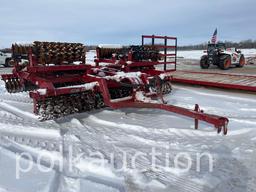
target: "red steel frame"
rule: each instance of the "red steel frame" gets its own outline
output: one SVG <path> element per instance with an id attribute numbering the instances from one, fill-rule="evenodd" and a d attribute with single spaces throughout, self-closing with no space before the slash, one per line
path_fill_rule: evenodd
<path id="1" fill-rule="evenodd" d="M 121 101 L 116 102 L 111 100 L 108 87 L 108 83 L 106 79 L 97 77 L 87 76 L 85 78 L 91 81 L 95 81 L 98 82 L 99 86 L 98 85 L 99 90 L 102 94 L 104 101 L 105 105 L 110 107 L 114 109 L 125 108 L 150 108 L 163 110 L 171 112 L 185 116 L 195 119 L 195 129 L 199 129 L 198 128 L 199 121 L 203 121 L 214 125 L 217 130 L 218 133 L 223 132 L 224 135 L 226 135 L 228 130 L 227 131 L 227 127 L 229 120 L 225 117 L 223 117 L 216 115 L 209 114 L 205 113 L 201 110 L 200 109 L 198 104 L 195 105 L 195 109 L 193 110 L 180 107 L 177 106 L 151 102 L 145 102 L 137 101 L 135 97 L 136 90 L 134 93 L 132 97 L 133 98 L 128 98 L 127 100 Z"/>
<path id="2" fill-rule="evenodd" d="M 150 39 L 151 41 L 151 45 L 156 47 L 159 48 L 164 49 L 164 54 L 161 54 L 162 57 L 164 57 L 164 62 L 159 62 L 156 64 L 155 65 L 163 64 L 164 66 L 164 67 L 163 71 L 168 72 L 176 71 L 177 57 L 177 38 L 175 37 L 162 36 L 148 35 L 142 35 L 142 45 L 146 45 L 145 44 L 146 39 Z M 163 45 L 159 45 L 155 43 L 156 38 L 157 39 L 159 39 L 163 41 Z M 173 64 L 175 69 L 167 70 L 167 66 L 169 64 Z M 174 61 L 170 62 L 167 61 L 168 56 L 170 59 L 170 57 L 174 58 Z M 174 53 L 168 53 L 168 49 L 174 49 Z M 169 45 L 170 41 L 175 44 Z"/>
<path id="3" fill-rule="evenodd" d="M 164 50 L 164 54 L 159 54 L 164 58 L 163 62 L 158 61 L 154 62 L 150 61 L 141 61 L 139 62 L 133 61 L 132 54 L 128 52 L 128 59 L 127 61 L 123 61 L 121 60 L 117 62 L 117 60 L 113 58 L 111 59 L 104 59 L 100 58 L 98 51 L 97 54 L 97 59 L 95 59 L 96 66 L 99 66 L 99 63 L 110 63 L 109 67 L 117 68 L 121 68 L 125 71 L 134 71 L 133 68 L 140 67 L 153 67 L 157 65 L 164 65 L 164 69 L 161 71 L 168 72 L 176 71 L 177 55 L 177 37 L 159 36 L 151 35 L 153 36 L 146 35 L 142 35 L 142 46 L 146 45 L 145 44 L 146 39 L 151 39 L 151 45 L 157 48 L 162 49 Z M 156 39 L 160 39 L 163 40 L 163 45 L 154 44 Z M 170 64 L 174 65 L 174 69 L 171 69 L 167 70 L 167 65 L 168 65 Z M 168 56 L 170 58 L 174 58 L 174 61 L 167 61 Z M 168 49 L 174 49 L 173 53 L 168 53 Z M 172 43 L 170 46 L 170 41 L 172 41 Z"/>

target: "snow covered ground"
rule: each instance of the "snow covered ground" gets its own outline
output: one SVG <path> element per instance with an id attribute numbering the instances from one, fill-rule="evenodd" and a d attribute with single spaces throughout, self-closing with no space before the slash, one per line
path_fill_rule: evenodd
<path id="1" fill-rule="evenodd" d="M 40 122 L 33 113 L 32 101 L 26 93 L 9 94 L 5 91 L 4 82 L 0 80 L 0 192 L 102 192 L 128 191 L 133 192 L 168 192 L 253 192 L 256 188 L 256 100 L 255 94 L 228 92 L 200 87 L 175 86 L 174 91 L 164 98 L 171 104 L 192 108 L 197 102 L 205 112 L 226 116 L 230 119 L 228 136 L 217 135 L 216 131 L 212 126 L 205 123 L 200 123 L 200 130 L 193 130 L 194 121 L 189 118 L 162 111 L 150 109 L 131 109 L 115 110 L 107 109 L 86 113 L 77 114 L 53 121 Z M 67 155 L 65 151 L 71 152 L 69 146 L 73 146 L 74 152 L 71 157 L 83 156 L 77 162 L 71 163 L 74 167 L 73 171 L 67 170 Z M 188 158 L 180 158 L 179 170 L 175 165 L 175 158 L 182 153 L 189 154 L 192 164 L 188 171 L 181 170 L 187 164 Z M 198 154 L 210 154 L 213 161 L 212 172 L 209 168 L 208 158 L 204 158 L 201 162 L 200 171 L 197 170 L 197 160 Z M 151 154 L 154 149 L 159 154 L 155 160 L 157 169 L 152 169 L 152 158 Z M 26 169 L 30 164 L 32 169 L 27 172 L 19 172 L 21 178 L 17 179 L 17 168 Z M 104 157 L 103 167 L 94 162 L 102 156 Z M 24 152 L 30 154 L 32 158 L 17 158 Z M 42 172 L 38 164 L 46 168 L 52 168 L 47 172 Z M 61 137 L 61 130 L 67 129 L 68 131 L 65 137 Z M 40 164 L 36 161 L 42 154 L 45 155 Z M 54 159 L 54 166 L 50 166 L 49 158 Z M 126 158 L 126 169 L 120 169 L 124 162 Z M 3 74 L 10 69 L 0 69 Z M 133 163 L 133 158 L 135 154 L 139 155 Z M 60 170 L 63 163 L 64 170 Z"/>

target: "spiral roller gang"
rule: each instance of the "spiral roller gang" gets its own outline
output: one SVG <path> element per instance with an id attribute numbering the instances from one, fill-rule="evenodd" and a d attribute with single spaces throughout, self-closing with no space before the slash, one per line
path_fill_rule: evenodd
<path id="1" fill-rule="evenodd" d="M 48 42 L 43 42 L 35 41 L 33 47 L 33 53 L 37 59 L 39 64 L 54 64 L 58 65 L 63 64 L 71 64 L 77 61 L 79 61 L 83 63 L 85 62 L 86 49 L 84 45 L 79 43 L 68 43 Z"/>
<path id="2" fill-rule="evenodd" d="M 43 42 L 35 41 L 34 43 L 29 45 L 13 44 L 12 47 L 13 53 L 13 57 L 18 58 L 25 55 L 26 55 L 28 59 L 28 55 L 31 49 L 33 55 L 37 60 L 39 64 L 61 64 L 63 63 L 68 64 L 66 63 L 71 64 L 76 61 L 79 61 L 83 63 L 85 62 L 85 59 L 86 49 L 84 45 L 79 43 L 70 43 L 48 42 Z"/>
<path id="3" fill-rule="evenodd" d="M 99 57 L 102 59 L 110 59 L 114 58 L 118 60 L 123 59 L 123 60 L 127 60 L 128 58 L 128 54 L 131 53 L 132 53 L 132 55 L 133 61 L 137 61 L 135 62 L 142 61 L 155 61 L 155 62 L 162 58 L 160 58 L 159 50 L 156 47 L 152 46 L 133 46 L 135 45 L 127 47 L 119 48 L 98 48 L 99 53 Z"/>
<path id="4" fill-rule="evenodd" d="M 38 114 L 41 118 L 42 121 L 46 120 L 59 118 L 67 115 L 89 111 L 91 111 L 95 109 L 99 109 L 105 107 L 105 105 L 101 93 L 96 93 L 92 90 L 85 92 L 67 95 L 62 95 L 51 97 L 47 97 L 46 99 L 42 100 L 38 100 L 36 104 Z M 131 89 L 127 88 L 120 88 L 116 89 L 110 89 L 110 93 L 111 99 L 116 99 L 126 97 L 131 95 L 132 91 Z"/>
<path id="5" fill-rule="evenodd" d="M 147 60 L 155 61 L 155 62 L 159 60 L 160 58 L 159 50 L 156 47 L 152 46 L 131 46 L 130 49 L 132 53 L 132 57 L 134 61 L 149 61 Z"/>

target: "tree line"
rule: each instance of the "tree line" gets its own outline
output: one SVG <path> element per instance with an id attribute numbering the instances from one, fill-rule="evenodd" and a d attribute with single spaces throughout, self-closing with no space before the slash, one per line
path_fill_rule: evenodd
<path id="1" fill-rule="evenodd" d="M 239 49 L 250 48 L 256 48 L 256 40 L 248 39 L 249 40 L 244 40 L 239 42 L 225 41 L 224 42 L 226 45 L 226 47 L 235 47 Z M 193 45 L 179 46 L 178 49 L 181 50 L 202 50 L 207 49 L 207 43 L 205 42 L 206 43 L 196 44 L 198 45 Z"/>
<path id="2" fill-rule="evenodd" d="M 250 48 L 256 48 L 256 40 L 248 39 L 249 40 L 244 40 L 239 42 L 225 41 L 224 42 L 226 45 L 226 47 L 235 47 L 239 49 Z M 192 45 L 178 46 L 178 50 L 202 50 L 207 49 L 207 42 L 195 45 Z M 95 50 L 97 46 L 95 45 L 90 45 L 86 46 L 87 50 Z M 5 48 L 0 50 L 1 51 L 5 53 L 11 53 L 11 48 Z"/>

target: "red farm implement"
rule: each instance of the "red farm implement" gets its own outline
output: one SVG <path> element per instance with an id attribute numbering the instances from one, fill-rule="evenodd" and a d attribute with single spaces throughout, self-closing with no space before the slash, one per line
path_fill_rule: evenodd
<path id="1" fill-rule="evenodd" d="M 108 64 L 109 67 L 118 68 L 124 71 L 145 71 L 148 73 L 152 72 L 155 73 L 171 72 L 176 70 L 177 41 L 177 37 L 157 36 L 150 36 L 142 35 L 142 44 L 134 46 L 128 46 L 124 47 L 119 45 L 101 45 L 96 49 L 97 53 L 97 59 L 94 60 L 97 66 L 101 63 Z M 156 68 L 162 68 L 162 70 L 156 70 Z"/>
<path id="2" fill-rule="evenodd" d="M 171 84 L 172 77 L 169 73 L 176 70 L 177 39 L 172 37 L 150 36 L 142 36 L 142 45 L 125 47 L 119 46 L 99 46 L 97 49 L 97 58 L 94 65 L 89 65 L 85 63 L 85 48 L 82 44 L 68 43 L 40 42 L 35 42 L 31 45 L 24 46 L 18 45 L 13 45 L 13 57 L 15 61 L 15 66 L 12 74 L 1 75 L 5 82 L 7 91 L 13 93 L 23 91 L 30 91 L 30 96 L 34 102 L 34 112 L 40 116 L 42 120 L 57 118 L 74 113 L 78 113 L 106 107 L 110 107 L 114 109 L 123 108 L 152 108 L 164 110 L 186 116 L 195 119 L 195 127 L 197 130 L 199 121 L 203 121 L 214 125 L 218 133 L 222 132 L 227 135 L 227 128 L 228 120 L 227 118 L 205 113 L 196 104 L 194 109 L 188 109 L 172 105 L 166 104 L 163 98 L 163 94 L 170 93 L 172 89 Z M 21 58 L 27 58 L 29 62 L 20 62 Z M 145 41 L 150 39 L 150 44 Z M 170 42 L 174 44 L 169 45 Z"/>

